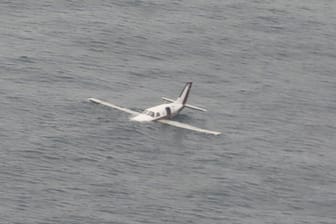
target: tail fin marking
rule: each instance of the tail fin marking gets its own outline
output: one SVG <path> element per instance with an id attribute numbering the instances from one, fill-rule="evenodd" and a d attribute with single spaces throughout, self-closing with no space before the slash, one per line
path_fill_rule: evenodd
<path id="1" fill-rule="evenodd" d="M 176 102 L 180 103 L 184 105 L 186 104 L 189 94 L 192 84 L 192 82 L 187 82 L 181 93 L 177 99 Z"/>

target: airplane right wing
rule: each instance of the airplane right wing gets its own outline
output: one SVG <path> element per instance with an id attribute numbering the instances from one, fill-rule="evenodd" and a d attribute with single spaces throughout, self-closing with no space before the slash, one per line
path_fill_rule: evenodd
<path id="1" fill-rule="evenodd" d="M 164 119 L 161 119 L 156 121 L 158 122 L 169 125 L 174 126 L 180 128 L 186 129 L 203 133 L 209 134 L 216 135 L 216 136 L 221 134 L 221 132 L 213 131 L 200 128 L 176 121 Z"/>

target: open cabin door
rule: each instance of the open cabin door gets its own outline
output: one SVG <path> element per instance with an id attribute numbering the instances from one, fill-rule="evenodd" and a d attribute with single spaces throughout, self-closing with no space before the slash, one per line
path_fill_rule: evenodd
<path id="1" fill-rule="evenodd" d="M 171 118 L 171 109 L 168 107 L 164 108 L 166 109 L 167 118 Z"/>

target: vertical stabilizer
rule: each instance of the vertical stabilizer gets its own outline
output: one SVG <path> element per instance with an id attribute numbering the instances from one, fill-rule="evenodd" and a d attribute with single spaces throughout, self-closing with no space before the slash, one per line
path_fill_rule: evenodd
<path id="1" fill-rule="evenodd" d="M 187 82 L 181 93 L 177 99 L 176 102 L 179 103 L 184 104 L 182 105 L 186 104 L 189 94 L 192 84 L 192 82 Z"/>

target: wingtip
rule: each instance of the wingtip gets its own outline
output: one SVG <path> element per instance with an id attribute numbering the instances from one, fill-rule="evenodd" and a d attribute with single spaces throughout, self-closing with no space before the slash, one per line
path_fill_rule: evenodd
<path id="1" fill-rule="evenodd" d="M 101 102 L 99 99 L 93 98 L 88 98 L 88 100 L 87 98 L 88 102 L 97 103 L 97 104 Z"/>

